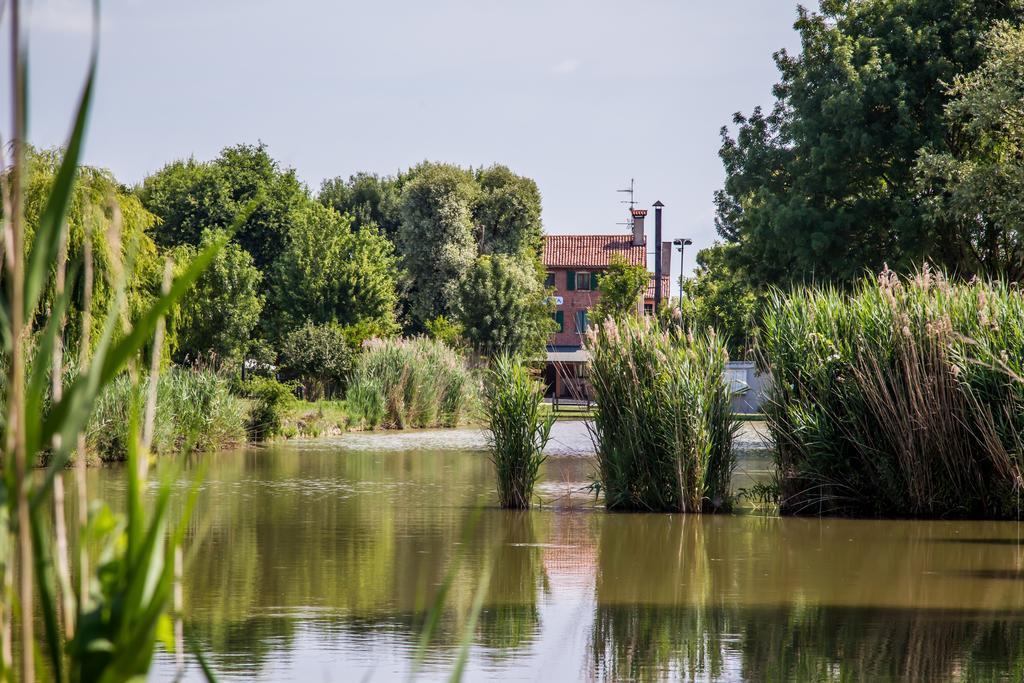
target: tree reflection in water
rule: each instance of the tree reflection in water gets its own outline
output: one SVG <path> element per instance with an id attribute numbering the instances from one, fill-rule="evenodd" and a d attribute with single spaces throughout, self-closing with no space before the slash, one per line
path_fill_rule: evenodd
<path id="1" fill-rule="evenodd" d="M 599 679 L 782 680 L 1024 680 L 1024 555 L 1012 523 L 783 519 L 754 516 L 697 516 L 607 513 L 587 506 L 511 513 L 486 502 L 473 533 L 463 542 L 464 525 L 494 481 L 486 455 L 468 450 L 353 451 L 331 446 L 287 446 L 206 457 L 210 467 L 191 536 L 196 545 L 185 586 L 188 627 L 223 678 L 318 678 L 402 677 L 408 670 L 429 607 L 458 550 L 462 557 L 426 662 L 428 678 L 446 673 L 456 653 L 483 567 L 492 567 L 485 603 L 474 631 L 469 678 L 544 677 L 558 663 L 562 676 Z M 590 469 L 584 458 L 556 458 L 547 464 L 549 483 L 577 487 Z M 111 500 L 119 496 L 117 470 L 91 470 L 91 490 Z"/>

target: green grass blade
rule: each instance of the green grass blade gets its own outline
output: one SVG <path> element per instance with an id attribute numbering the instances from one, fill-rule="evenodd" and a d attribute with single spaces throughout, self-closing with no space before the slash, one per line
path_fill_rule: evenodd
<path id="1" fill-rule="evenodd" d="M 32 540 L 34 546 L 34 570 L 39 597 L 49 658 L 55 682 L 60 683 L 64 680 L 63 661 L 63 653 L 57 613 L 56 582 L 49 541 L 45 537 L 45 533 L 38 509 L 32 508 L 30 512 L 30 521 Z"/>

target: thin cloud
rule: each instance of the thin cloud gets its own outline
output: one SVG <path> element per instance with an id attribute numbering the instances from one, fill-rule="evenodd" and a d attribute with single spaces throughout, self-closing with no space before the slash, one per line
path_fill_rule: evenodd
<path id="1" fill-rule="evenodd" d="M 569 58 L 560 62 L 551 68 L 553 73 L 559 75 L 569 75 L 577 71 L 582 65 L 582 61 L 574 58 Z"/>
<path id="2" fill-rule="evenodd" d="M 91 3 L 81 0 L 38 0 L 28 6 L 28 25 L 30 30 L 35 32 L 86 36 L 91 35 L 94 29 Z M 101 31 L 109 27 L 101 23 Z"/>

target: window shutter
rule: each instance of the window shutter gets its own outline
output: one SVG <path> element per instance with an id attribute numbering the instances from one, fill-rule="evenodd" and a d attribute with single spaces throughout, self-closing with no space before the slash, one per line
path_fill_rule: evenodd
<path id="1" fill-rule="evenodd" d="M 564 311 L 560 310 L 555 312 L 555 320 L 558 327 L 558 333 L 564 332 Z"/>
<path id="2" fill-rule="evenodd" d="M 598 286 L 599 276 L 597 272 L 591 272 L 591 290 L 598 290 Z"/>
<path id="3" fill-rule="evenodd" d="M 575 291 L 576 287 L 576 275 L 575 271 L 569 270 L 567 274 L 567 280 L 566 291 Z"/>

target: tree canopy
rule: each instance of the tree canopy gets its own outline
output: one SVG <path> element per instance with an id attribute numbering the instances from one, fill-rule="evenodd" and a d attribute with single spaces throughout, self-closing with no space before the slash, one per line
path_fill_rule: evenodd
<path id="1" fill-rule="evenodd" d="M 242 360 L 259 323 L 265 300 L 261 290 L 263 276 L 255 266 L 251 255 L 235 243 L 229 243 L 220 250 L 189 292 L 183 297 L 174 320 L 176 343 L 174 359 L 179 362 L 211 359 L 219 362 L 236 363 Z M 176 248 L 176 263 L 184 265 L 190 263 L 196 256 L 196 248 L 186 244 Z M 201 248 L 218 236 L 218 231 L 206 231 L 201 241 Z"/>
<path id="2" fill-rule="evenodd" d="M 285 244 L 292 213 L 309 201 L 307 193 L 293 169 L 282 169 L 270 155 L 265 145 L 261 143 L 256 145 L 241 144 L 224 148 L 219 157 L 210 162 L 198 162 L 193 159 L 172 162 L 144 180 L 137 190 L 137 195 L 145 207 L 161 220 L 154 232 L 155 240 L 163 246 L 200 243 L 204 229 L 228 228 L 251 199 L 259 198 L 258 206 L 236 233 L 235 239 L 253 258 L 256 267 L 266 274 Z"/>
<path id="3" fill-rule="evenodd" d="M 949 133 L 946 151 L 927 148 L 921 152 L 916 169 L 926 231 L 940 262 L 952 266 L 962 275 L 1001 275 L 1018 282 L 1024 275 L 1024 29 L 1002 22 L 994 27 L 982 42 L 988 54 L 980 68 L 970 73 L 958 75 L 947 90 L 952 98 L 944 110 Z"/>
<path id="4" fill-rule="evenodd" d="M 397 301 L 395 286 L 397 274 L 392 245 L 373 225 L 353 230 L 353 219 L 312 201 L 293 216 L 286 245 L 277 262 L 272 278 L 271 295 L 276 303 L 269 338 L 277 338 L 307 322 L 345 326 L 369 323 L 381 336 L 396 332 L 395 312 Z"/>
<path id="5" fill-rule="evenodd" d="M 513 255 L 496 254 L 480 256 L 459 286 L 456 309 L 457 320 L 463 328 L 462 334 L 476 350 L 487 355 L 507 354 L 526 356 L 535 356 L 543 352 L 547 339 L 553 328 L 552 309 L 534 263 Z"/>
<path id="6" fill-rule="evenodd" d="M 906 268 L 925 259 L 944 255 L 940 239 L 924 224 L 913 170 L 920 148 L 948 151 L 946 106 L 950 99 L 946 84 L 980 66 L 985 52 L 982 37 L 996 20 L 1021 18 L 1020 0 L 823 0 L 820 13 L 801 9 L 795 26 L 801 37 L 801 54 L 775 53 L 782 80 L 774 88 L 776 103 L 768 114 L 758 108 L 749 116 L 735 115 L 736 137 L 723 127 L 721 154 L 727 175 L 724 188 L 717 194 L 717 226 L 723 239 L 740 247 L 729 253 L 756 283 L 781 283 L 805 280 L 846 281 L 885 264 Z"/>
<path id="7" fill-rule="evenodd" d="M 651 281 L 651 276 L 645 265 L 629 265 L 621 255 L 614 255 L 611 259 L 608 267 L 601 275 L 598 286 L 601 295 L 592 313 L 596 323 L 608 318 L 618 319 L 628 315 L 637 315 L 640 311 L 643 296 L 647 287 Z"/>

